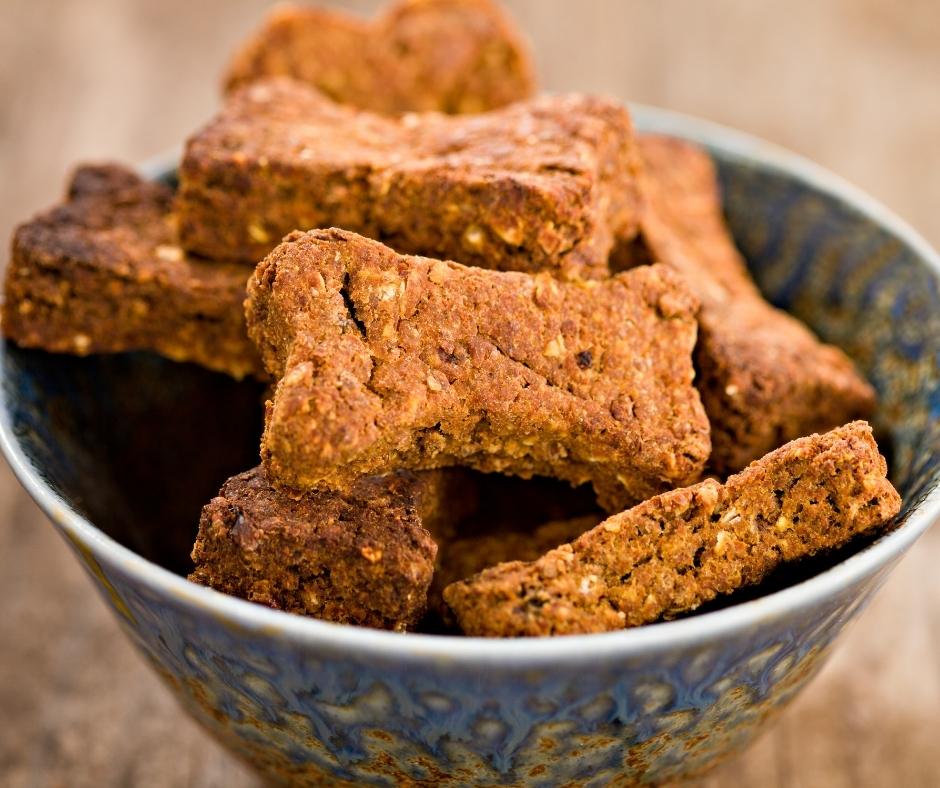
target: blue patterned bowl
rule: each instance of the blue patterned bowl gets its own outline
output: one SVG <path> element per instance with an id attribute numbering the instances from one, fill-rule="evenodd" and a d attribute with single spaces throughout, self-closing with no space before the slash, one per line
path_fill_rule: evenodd
<path id="1" fill-rule="evenodd" d="M 740 134 L 660 111 L 636 107 L 638 126 L 695 140 L 709 147 L 719 163 L 730 226 L 768 297 L 806 320 L 820 335 L 851 353 L 881 394 L 878 434 L 905 502 L 898 529 L 850 554 L 831 558 L 733 605 L 681 620 L 611 634 L 510 642 L 369 631 L 286 615 L 190 584 L 182 577 L 199 507 L 227 476 L 252 465 L 257 452 L 259 389 L 144 354 L 76 359 L 3 348 L 1 447 L 20 480 L 70 543 L 134 643 L 190 713 L 230 749 L 270 779 L 305 784 L 600 785 L 658 781 L 697 773 L 746 744 L 770 715 L 784 706 L 820 668 L 841 630 L 863 609 L 899 558 L 938 516 L 940 464 L 940 259 L 922 240 L 883 207 L 808 162 Z"/>

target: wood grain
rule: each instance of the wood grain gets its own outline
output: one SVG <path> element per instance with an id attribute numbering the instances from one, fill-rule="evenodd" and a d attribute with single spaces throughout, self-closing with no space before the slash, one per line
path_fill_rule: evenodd
<path id="1" fill-rule="evenodd" d="M 932 0 L 798 0 L 784 4 L 753 3 L 748 0 L 579 0 L 518 0 L 509 4 L 534 41 L 545 86 L 596 91 L 687 111 L 759 134 L 814 158 L 880 198 L 940 244 L 940 100 L 940 7 Z M 188 720 L 134 652 L 58 537 L 4 468 L 0 473 L 0 708 L 0 783 L 11 786 L 251 786 L 255 780 Z M 217 77 L 228 50 L 254 23 L 265 4 L 254 0 L 132 0 L 0 0 L 4 24 L 0 25 L 0 233 L 7 237 L 15 222 L 57 199 L 67 167 L 78 160 L 109 158 L 138 161 L 175 144 L 209 115 L 217 103 Z M 940 536 L 935 530 L 913 549 L 814 683 L 751 749 L 701 782 L 705 786 L 931 786 L 940 783 L 940 754 L 935 741 L 940 717 L 940 576 L 932 566 Z M 345 6 L 368 11 L 375 2 L 345 2 Z"/>

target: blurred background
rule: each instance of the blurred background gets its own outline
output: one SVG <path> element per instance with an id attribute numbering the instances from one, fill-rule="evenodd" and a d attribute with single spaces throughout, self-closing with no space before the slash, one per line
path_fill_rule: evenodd
<path id="1" fill-rule="evenodd" d="M 940 246 L 940 2 L 933 0 L 793 0 L 787 3 L 756 3 L 749 0 L 507 0 L 506 4 L 531 39 L 544 88 L 598 92 L 687 112 L 750 132 L 806 155 L 870 192 Z M 251 786 L 254 781 L 187 719 L 127 643 L 65 546 L 4 468 L 0 470 L 0 718 L 0 783 L 11 786 Z M 218 104 L 218 77 L 230 51 L 258 22 L 269 2 L 249 0 L 0 0 L 0 236 L 8 238 L 14 225 L 59 198 L 69 167 L 81 160 L 117 159 L 136 163 L 172 147 L 211 115 Z M 936 529 L 917 545 L 814 683 L 751 750 L 704 780 L 701 785 L 818 786 L 933 786 L 940 783 L 940 756 L 935 743 L 940 719 L 940 579 L 934 565 L 940 539 Z M 331 4 L 370 14 L 378 0 L 348 0 Z"/>

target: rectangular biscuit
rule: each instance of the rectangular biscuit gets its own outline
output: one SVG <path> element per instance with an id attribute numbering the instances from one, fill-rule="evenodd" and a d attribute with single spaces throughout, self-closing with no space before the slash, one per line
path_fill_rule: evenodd
<path id="1" fill-rule="evenodd" d="M 189 361 L 237 377 L 263 374 L 257 354 L 246 334 L 243 307 L 248 271 L 240 264 L 204 261 L 186 256 L 176 242 L 175 220 L 171 211 L 172 193 L 166 185 L 142 180 L 134 173 L 118 165 L 81 166 L 73 175 L 65 202 L 16 228 L 6 277 L 2 324 L 4 335 L 21 346 L 77 355 L 149 350 L 179 361 Z"/>
<path id="2" fill-rule="evenodd" d="M 448 530 L 459 514 L 460 502 L 454 503 L 453 476 L 441 471 L 422 474 L 401 473 L 360 479 L 345 493 L 317 491 L 302 493 L 273 488 L 263 469 L 259 467 L 227 480 L 217 497 L 204 506 L 192 555 L 196 567 L 189 579 L 204 586 L 278 609 L 336 622 L 394 630 L 412 629 L 425 611 L 437 549 L 428 528 Z"/>
<path id="3" fill-rule="evenodd" d="M 871 415 L 876 394 L 840 349 L 821 343 L 804 324 L 767 303 L 758 291 L 724 223 L 714 166 L 709 156 L 694 145 L 668 137 L 641 135 L 638 140 L 644 166 L 641 181 L 645 204 L 640 236 L 652 260 L 679 270 L 701 301 L 700 340 L 696 355 L 699 377 L 697 384 L 711 423 L 713 448 L 711 464 L 719 473 L 734 472 L 789 440 Z"/>
<path id="4" fill-rule="evenodd" d="M 638 158 L 628 112 L 614 101 L 578 95 L 545 96 L 479 115 L 455 117 L 429 113 L 390 118 L 337 105 L 306 85 L 282 78 L 258 81 L 232 94 L 219 116 L 188 141 L 180 172 L 179 212 L 181 240 L 186 249 L 208 257 L 258 262 L 288 231 L 336 226 L 381 240 L 400 252 L 426 255 L 501 270 L 550 271 L 566 278 L 607 276 L 607 257 L 614 246 L 634 238 L 639 218 Z"/>
<path id="5" fill-rule="evenodd" d="M 361 475 L 458 465 L 522 476 L 544 475 L 579 485 L 591 481 L 603 507 L 612 510 L 699 478 L 709 454 L 708 422 L 693 384 L 692 350 L 696 339 L 696 302 L 679 277 L 663 266 L 643 266 L 603 281 L 563 283 L 549 275 L 491 271 L 438 260 L 400 255 L 378 242 L 336 229 L 294 233 L 258 266 L 249 282 L 247 309 L 250 333 L 277 385 L 267 415 L 261 455 L 273 480 L 291 487 L 345 489 Z"/>
<path id="6" fill-rule="evenodd" d="M 717 596 L 760 581 L 779 565 L 841 546 L 854 537 L 883 528 L 900 510 L 900 498 L 886 477 L 886 466 L 866 422 L 855 422 L 824 434 L 801 438 L 779 448 L 722 484 L 712 480 L 661 495 L 608 519 L 570 543 L 558 547 L 532 562 L 508 562 L 445 588 L 444 597 L 465 634 L 500 637 L 587 633 L 613 630 L 645 624 L 691 611 Z"/>
<path id="7" fill-rule="evenodd" d="M 229 65 L 225 78 L 226 92 L 266 76 L 286 76 L 311 84 L 334 100 L 377 112 L 438 111 L 448 113 L 472 113 L 496 108 L 531 96 L 535 87 L 534 69 L 528 48 L 508 16 L 492 0 L 397 0 L 371 21 L 336 10 L 284 4 L 272 9 L 262 27 L 241 46 Z"/>

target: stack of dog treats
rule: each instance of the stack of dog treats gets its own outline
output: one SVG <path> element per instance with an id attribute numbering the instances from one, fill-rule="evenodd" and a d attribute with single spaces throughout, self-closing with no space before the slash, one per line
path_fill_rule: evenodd
<path id="1" fill-rule="evenodd" d="M 225 78 L 225 106 L 186 146 L 176 191 L 112 164 L 79 167 L 62 204 L 17 228 L 6 282 L 3 334 L 21 346 L 77 354 L 147 350 L 241 378 L 249 375 L 272 383 L 259 466 L 229 480 L 202 512 L 191 580 L 273 607 L 339 622 L 398 630 L 437 627 L 485 637 L 612 631 L 677 616 L 766 577 L 772 570 L 885 527 L 901 506 L 867 423 L 876 396 L 845 355 L 763 300 L 723 222 L 714 168 L 707 154 L 684 141 L 634 133 L 628 110 L 613 100 L 583 95 L 535 95 L 531 57 L 509 20 L 488 0 L 401 0 L 372 22 L 322 10 L 281 7 L 236 54 Z"/>

